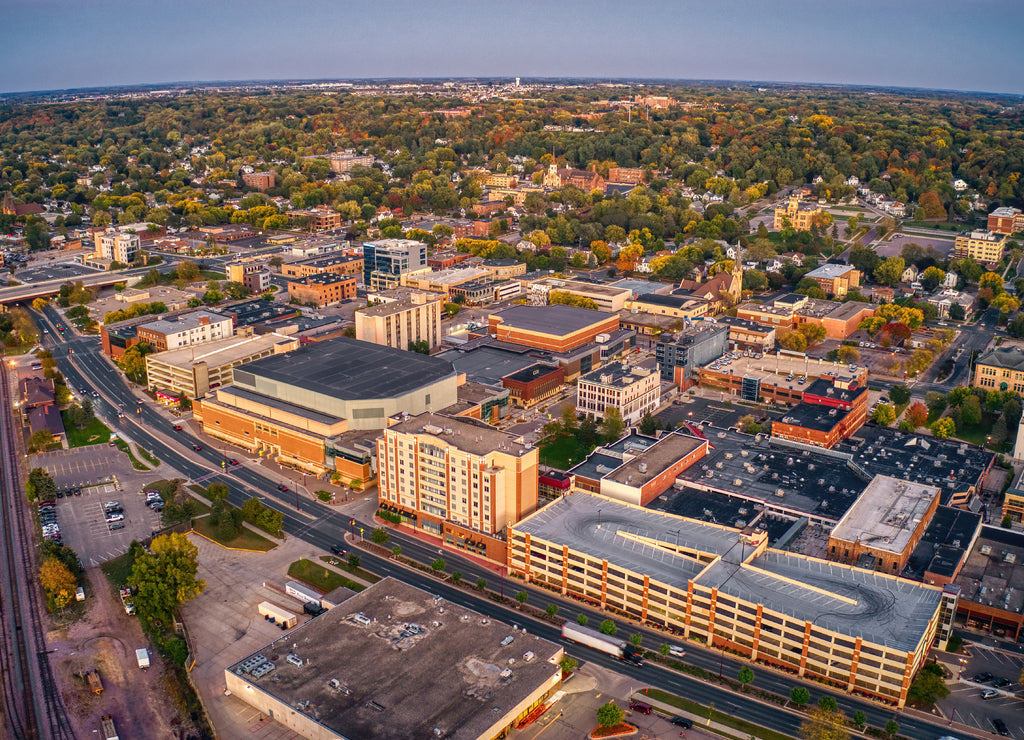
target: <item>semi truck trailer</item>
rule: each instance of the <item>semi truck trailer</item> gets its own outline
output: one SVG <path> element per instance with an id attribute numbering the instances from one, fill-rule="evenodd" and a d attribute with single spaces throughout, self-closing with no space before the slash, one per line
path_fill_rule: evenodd
<path id="1" fill-rule="evenodd" d="M 639 666 L 644 664 L 641 653 L 635 646 L 623 640 L 577 625 L 566 623 L 562 629 L 562 639 L 582 644 Z"/>

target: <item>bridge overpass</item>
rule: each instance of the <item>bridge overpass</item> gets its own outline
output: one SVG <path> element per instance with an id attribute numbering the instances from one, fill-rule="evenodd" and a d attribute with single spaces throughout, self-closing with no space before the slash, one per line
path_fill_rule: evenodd
<path id="1" fill-rule="evenodd" d="M 7 306 L 19 303 L 27 303 L 39 297 L 50 297 L 56 295 L 65 283 L 75 283 L 80 280 L 85 287 L 109 287 L 117 283 L 125 282 L 129 287 L 139 280 L 152 269 L 157 269 L 164 273 L 174 268 L 172 264 L 164 263 L 159 265 L 135 269 L 96 273 L 68 279 L 55 279 L 9 287 L 0 288 L 0 305 Z"/>

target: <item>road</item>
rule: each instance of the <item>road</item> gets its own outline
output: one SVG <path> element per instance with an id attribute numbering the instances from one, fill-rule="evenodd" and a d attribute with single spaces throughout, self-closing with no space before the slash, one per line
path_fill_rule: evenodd
<path id="1" fill-rule="evenodd" d="M 263 468 L 246 464 L 224 470 L 219 466 L 225 457 L 186 432 L 174 433 L 171 422 L 149 403 L 137 406 L 138 397 L 101 354 L 97 337 L 73 337 L 52 305 L 43 310 L 50 330 L 46 340 L 71 388 L 92 387 L 102 394 L 93 404 L 106 422 L 191 479 L 214 475 L 229 485 L 231 502 L 239 506 L 250 496 L 259 496 L 265 504 L 283 513 L 285 533 L 324 550 L 341 541 L 345 532 L 371 531 L 375 523 L 357 519 L 353 528 L 349 515 L 304 497 L 300 511 L 294 510 L 295 494 L 282 494 Z M 635 678 L 641 683 L 671 691 L 760 722 L 787 734 L 795 734 L 800 718 L 782 710 L 756 702 L 710 683 L 704 683 L 653 665 L 637 668 L 614 660 L 589 649 L 571 645 L 570 652 Z M 862 710 L 871 724 L 881 727 L 896 715 L 904 737 L 931 740 L 944 734 L 944 726 L 798 680 L 781 673 L 757 668 L 756 687 L 787 696 L 795 685 L 807 686 L 815 697 L 828 693 L 835 697 L 848 716 Z M 376 556 L 367 552 L 360 554 L 364 566 L 375 572 L 394 576 L 501 620 L 530 624 L 540 636 L 559 641 L 559 633 L 551 624 L 525 619 L 521 613 Z M 475 583 L 480 577 L 503 595 L 523 590 L 522 582 L 449 551 L 391 530 L 391 544 L 401 545 L 403 555 L 428 564 L 441 555 L 448 562 L 448 572 L 459 571 L 466 582 Z M 748 663 L 724 654 L 687 643 L 688 663 L 733 677 Z M 531 586 L 528 604 L 542 609 L 553 603 L 570 619 L 582 611 L 595 624 L 611 616 Z M 623 634 L 642 632 L 647 646 L 652 648 L 670 639 L 660 632 L 615 620 Z M 116 417 L 121 402 L 128 412 L 123 420 Z M 65 340 L 56 329 L 63 324 L 70 339 Z M 191 444 L 204 444 L 203 451 L 193 452 Z"/>

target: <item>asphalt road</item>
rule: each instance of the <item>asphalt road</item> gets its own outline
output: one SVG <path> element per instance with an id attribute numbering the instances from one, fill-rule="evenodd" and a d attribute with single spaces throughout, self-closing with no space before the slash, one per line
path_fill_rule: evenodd
<path id="1" fill-rule="evenodd" d="M 352 528 L 349 516 L 305 497 L 298 512 L 294 510 L 295 495 L 277 491 L 277 481 L 268 478 L 263 468 L 243 466 L 220 469 L 224 456 L 187 432 L 173 432 L 172 423 L 148 403 L 137 406 L 138 397 L 101 354 L 98 337 L 75 337 L 51 305 L 43 311 L 50 333 L 44 336 L 71 388 L 95 388 L 102 396 L 93 400 L 98 413 L 112 427 L 122 432 L 191 479 L 222 480 L 229 485 L 231 503 L 240 505 L 253 494 L 284 515 L 284 532 L 324 550 L 339 542 L 347 531 L 363 529 L 367 535 L 375 525 L 358 519 Z M 652 664 L 639 668 L 571 643 L 568 652 L 637 679 L 640 685 L 654 686 L 756 721 L 779 731 L 795 735 L 801 717 Z M 871 724 L 882 728 L 889 719 L 897 718 L 903 737 L 931 740 L 947 733 L 945 726 L 794 679 L 783 674 L 756 668 L 755 686 L 787 697 L 795 684 L 809 687 L 814 701 L 822 694 L 832 694 L 849 717 L 862 710 Z M 366 552 L 359 552 L 363 565 L 373 572 L 393 576 L 498 619 L 525 624 L 544 638 L 560 641 L 556 627 L 524 617 L 521 613 Z M 489 586 L 509 595 L 523 589 L 522 583 L 446 550 L 441 551 L 450 572 L 458 570 L 470 584 L 483 577 Z M 747 662 L 687 642 L 687 662 L 733 678 Z M 558 597 L 548 591 L 529 588 L 529 604 L 543 609 L 550 603 L 558 605 L 562 615 L 573 619 L 577 613 L 585 612 L 594 624 L 611 616 Z M 391 543 L 400 545 L 404 555 L 425 563 L 438 558 L 439 548 L 391 530 Z M 665 634 L 616 620 L 621 634 L 643 633 L 648 648 L 673 640 Z M 63 340 L 56 326 L 64 324 L 69 340 Z M 116 418 L 120 403 L 125 404 L 126 418 Z M 203 451 L 192 451 L 192 444 L 203 444 Z"/>

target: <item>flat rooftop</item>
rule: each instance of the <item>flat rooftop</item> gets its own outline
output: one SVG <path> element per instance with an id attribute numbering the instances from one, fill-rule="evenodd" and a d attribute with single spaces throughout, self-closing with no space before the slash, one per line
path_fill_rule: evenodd
<path id="1" fill-rule="evenodd" d="M 417 273 L 409 276 L 409 280 L 426 281 L 433 285 L 448 285 L 459 284 L 487 277 L 491 274 L 485 269 L 470 267 L 452 268 L 445 270 Z"/>
<path id="2" fill-rule="evenodd" d="M 536 281 L 533 285 L 548 285 L 552 291 L 566 291 L 607 297 L 612 298 L 621 296 L 630 291 L 626 288 L 615 287 L 610 285 L 593 283 L 582 281 L 561 279 L 552 277 Z"/>
<path id="3" fill-rule="evenodd" d="M 635 455 L 656 444 L 658 440 L 654 437 L 643 435 L 633 428 L 627 434 L 612 444 L 596 448 L 585 460 L 570 468 L 569 473 L 593 480 L 598 480 L 623 465 L 624 459 L 627 454 Z"/>
<path id="4" fill-rule="evenodd" d="M 670 293 L 675 287 L 675 283 L 663 283 L 632 278 L 628 278 L 619 280 L 610 284 L 611 287 L 631 290 L 633 295 L 650 294 L 663 294 Z"/>
<path id="5" fill-rule="evenodd" d="M 608 387 L 625 388 L 655 373 L 655 371 L 639 366 L 632 366 L 623 362 L 613 362 L 602 366 L 596 370 L 590 372 L 580 378 L 581 381 Z"/>
<path id="6" fill-rule="evenodd" d="M 785 424 L 789 424 L 803 428 L 821 432 L 828 432 L 835 428 L 851 411 L 822 405 L 801 402 L 792 408 L 787 410 L 780 421 Z"/>
<path id="7" fill-rule="evenodd" d="M 499 430 L 485 422 L 465 417 L 452 417 L 428 412 L 416 416 L 412 416 L 386 428 L 398 432 L 414 434 L 430 434 L 465 451 L 475 455 L 485 455 L 498 450 L 517 457 L 527 453 L 531 448 L 522 443 L 519 436 Z"/>
<path id="8" fill-rule="evenodd" d="M 237 326 L 246 326 L 264 322 L 276 321 L 296 315 L 300 313 L 295 307 L 284 304 L 278 304 L 258 299 L 247 301 L 227 306 L 221 309 L 224 313 L 234 316 Z"/>
<path id="9" fill-rule="evenodd" d="M 558 371 L 559 367 L 555 364 L 539 363 L 535 363 L 503 377 L 506 379 L 517 382 L 528 383 L 537 379 Z"/>
<path id="10" fill-rule="evenodd" d="M 560 498 L 512 527 L 517 531 L 582 552 L 638 574 L 646 574 L 685 593 L 689 581 L 750 602 L 763 604 L 774 611 L 852 637 L 858 637 L 899 650 L 915 650 L 940 602 L 941 590 L 835 563 L 769 550 L 763 555 L 752 559 L 750 548 L 741 544 L 741 531 L 632 506 L 599 496 L 577 492 Z M 709 566 L 697 558 L 714 559 Z"/>
<path id="11" fill-rule="evenodd" d="M 606 476 L 606 478 L 621 484 L 639 488 L 662 473 L 673 464 L 700 448 L 706 445 L 706 441 L 686 434 L 671 433 L 663 436 L 654 444 L 641 451 Z"/>
<path id="12" fill-rule="evenodd" d="M 356 279 L 354 275 L 346 275 L 330 272 L 318 273 L 299 278 L 289 279 L 289 284 L 304 285 L 331 285 L 339 283 L 351 282 L 355 283 Z"/>
<path id="13" fill-rule="evenodd" d="M 962 587 L 960 599 L 1018 614 L 1024 609 L 1024 533 L 983 525 L 971 551 L 955 583 Z"/>
<path id="14" fill-rule="evenodd" d="M 878 475 L 870 482 L 854 505 L 850 508 L 834 528 L 831 537 L 848 542 L 859 542 L 874 549 L 897 554 L 904 551 L 930 507 L 941 494 L 937 487 L 912 483 L 891 476 Z"/>
<path id="15" fill-rule="evenodd" d="M 308 701 L 305 711 L 333 732 L 345 737 L 396 740 L 435 737 L 435 727 L 452 740 L 477 740 L 496 722 L 539 689 L 558 671 L 561 646 L 444 600 L 404 582 L 386 578 L 225 669 L 245 678 L 246 683 L 292 707 Z M 258 679 L 243 671 L 243 664 L 259 655 L 271 660 L 276 668 Z M 290 654 L 303 663 L 300 668 L 286 660 Z M 334 678 L 337 690 L 328 685 Z"/>
<path id="16" fill-rule="evenodd" d="M 849 265 L 826 263 L 807 273 L 804 277 L 809 277 L 819 279 L 833 279 L 844 275 L 856 269 Z"/>
<path id="17" fill-rule="evenodd" d="M 485 384 L 500 385 L 502 378 L 538 362 L 539 356 L 531 352 L 530 348 L 517 345 L 515 350 L 504 347 L 494 347 L 485 341 L 481 347 L 476 345 L 450 350 L 436 355 L 436 357 L 451 362 L 460 373 L 465 373 L 468 378 Z"/>
<path id="18" fill-rule="evenodd" d="M 945 506 L 938 506 L 928 526 L 904 567 L 901 576 L 922 581 L 926 572 L 952 578 L 960 566 L 980 529 L 982 518 L 981 514 Z"/>
<path id="19" fill-rule="evenodd" d="M 365 399 L 388 398 L 402 395 L 456 374 L 454 366 L 449 362 L 438 358 L 345 337 L 338 337 L 301 347 L 297 350 L 248 363 L 235 370 L 235 383 L 256 390 L 256 379 L 295 386 L 338 399 Z"/>
<path id="20" fill-rule="evenodd" d="M 566 336 L 612 318 L 617 318 L 617 314 L 572 306 L 557 304 L 559 305 L 537 306 L 516 305 L 491 315 L 491 318 L 499 318 L 504 325 L 523 330 L 559 336 Z"/>
<path id="21" fill-rule="evenodd" d="M 191 330 L 197 328 L 202 325 L 202 320 L 206 319 L 208 323 L 216 323 L 231 319 L 220 314 L 207 311 L 196 312 L 183 314 L 177 317 L 160 319 L 137 325 L 149 331 L 160 332 L 165 334 Z"/>
<path id="22" fill-rule="evenodd" d="M 166 351 L 149 356 L 164 364 L 180 367 L 191 367 L 198 363 L 205 363 L 210 367 L 220 367 L 232 364 L 258 353 L 272 348 L 279 344 L 292 346 L 297 342 L 296 338 L 277 334 L 266 334 L 249 337 L 232 337 Z"/>

